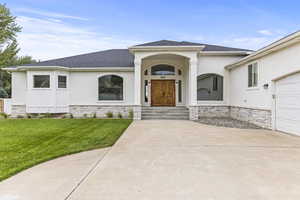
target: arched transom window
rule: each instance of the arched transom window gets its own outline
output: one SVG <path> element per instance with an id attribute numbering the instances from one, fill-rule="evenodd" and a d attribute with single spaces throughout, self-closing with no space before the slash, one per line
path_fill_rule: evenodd
<path id="1" fill-rule="evenodd" d="M 197 100 L 204 101 L 208 101 L 212 100 L 217 101 L 222 101 L 223 99 L 223 77 L 219 75 L 215 74 L 204 74 L 197 77 Z"/>
<path id="2" fill-rule="evenodd" d="M 175 75 L 175 67 L 169 65 L 159 64 L 161 65 L 156 65 L 151 68 L 151 75 Z"/>
<path id="3" fill-rule="evenodd" d="M 107 75 L 100 77 L 98 80 L 98 96 L 99 100 L 123 100 L 123 78 L 119 76 L 115 75 Z"/>

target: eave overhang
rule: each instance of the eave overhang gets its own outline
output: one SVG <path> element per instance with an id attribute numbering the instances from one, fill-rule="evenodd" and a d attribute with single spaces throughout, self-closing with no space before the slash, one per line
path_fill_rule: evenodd
<path id="1" fill-rule="evenodd" d="M 118 71 L 127 72 L 134 71 L 134 67 L 72 67 L 54 66 L 20 66 L 16 67 L 10 67 L 4 68 L 2 69 L 11 72 L 33 71 L 35 70 L 38 71 L 47 71 L 51 70 L 66 71 L 88 71 L 95 72 L 99 71 L 103 72 Z"/>

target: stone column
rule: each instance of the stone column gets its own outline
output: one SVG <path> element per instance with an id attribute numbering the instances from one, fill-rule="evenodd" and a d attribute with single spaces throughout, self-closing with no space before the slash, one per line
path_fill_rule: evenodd
<path id="1" fill-rule="evenodd" d="M 134 119 L 139 120 L 141 119 L 141 66 L 142 62 L 141 59 L 135 59 L 134 64 L 135 64 L 134 69 Z"/>

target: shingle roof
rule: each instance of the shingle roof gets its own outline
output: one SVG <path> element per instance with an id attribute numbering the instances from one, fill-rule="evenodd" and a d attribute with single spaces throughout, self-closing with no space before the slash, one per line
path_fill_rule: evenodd
<path id="1" fill-rule="evenodd" d="M 127 49 L 113 49 L 91 53 L 74 56 L 44 61 L 31 64 L 23 65 L 24 66 L 60 66 L 72 68 L 79 68 L 77 67 L 83 68 L 106 67 L 134 67 L 134 55 Z M 183 41 L 181 42 L 166 40 L 162 40 L 160 41 L 153 42 L 137 45 L 135 47 L 160 46 L 200 46 L 205 45 L 203 51 L 249 51 L 251 50 L 212 45 L 188 42 Z"/>
<path id="2" fill-rule="evenodd" d="M 102 51 L 91 53 L 74 56 L 57 59 L 50 60 L 24 65 L 25 66 L 60 66 L 73 68 L 80 67 L 88 68 L 97 67 L 133 67 L 134 65 L 134 58 L 133 54 L 130 53 L 128 49 L 114 49 L 110 50 Z"/>
<path id="3" fill-rule="evenodd" d="M 250 51 L 252 50 L 237 48 L 227 47 L 215 45 L 206 44 L 183 41 L 179 42 L 177 41 L 165 40 L 161 40 L 159 41 L 152 42 L 136 45 L 136 47 L 140 47 L 157 46 L 205 46 L 203 50 L 204 51 Z"/>

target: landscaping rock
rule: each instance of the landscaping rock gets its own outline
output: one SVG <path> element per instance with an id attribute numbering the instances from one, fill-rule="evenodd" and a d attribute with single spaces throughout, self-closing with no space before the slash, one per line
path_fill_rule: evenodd
<path id="1" fill-rule="evenodd" d="M 209 125 L 211 125 L 223 127 L 237 128 L 244 129 L 261 129 L 261 127 L 255 125 L 248 122 L 238 120 L 230 118 L 219 118 L 213 117 L 215 118 L 205 117 L 201 117 L 197 122 Z"/>

